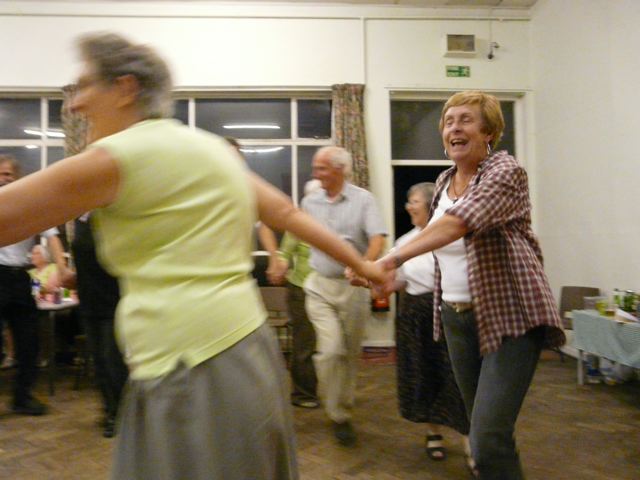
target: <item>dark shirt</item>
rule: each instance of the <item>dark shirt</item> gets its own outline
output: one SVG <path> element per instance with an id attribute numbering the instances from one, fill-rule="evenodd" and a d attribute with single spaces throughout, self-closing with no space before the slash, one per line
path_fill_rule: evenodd
<path id="1" fill-rule="evenodd" d="M 120 296 L 118 281 L 104 270 L 96 257 L 95 244 L 89 219 L 84 220 L 80 218 L 75 220 L 75 234 L 71 246 L 75 262 L 77 277 L 77 287 L 81 310 L 89 316 L 113 319 Z"/>

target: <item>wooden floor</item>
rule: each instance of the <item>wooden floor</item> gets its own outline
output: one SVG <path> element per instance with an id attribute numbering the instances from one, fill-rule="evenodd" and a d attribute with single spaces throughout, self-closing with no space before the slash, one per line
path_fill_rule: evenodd
<path id="1" fill-rule="evenodd" d="M 541 480 L 563 479 L 572 480 L 640 480 L 640 386 L 639 382 L 613 387 L 602 385 L 578 387 L 575 382 L 575 361 L 571 359 L 562 364 L 556 355 L 548 353 L 541 361 L 518 424 L 518 438 L 523 462 L 528 479 Z M 301 478 L 309 480 L 340 479 L 345 480 L 362 479 L 393 480 L 468 479 L 459 442 L 453 435 L 448 436 L 449 458 L 443 462 L 431 462 L 423 451 L 424 426 L 401 420 L 396 411 L 394 367 L 383 361 L 363 361 L 360 371 L 356 413 L 354 423 L 359 435 L 359 444 L 352 449 L 336 446 L 322 410 L 295 409 Z M 67 370 L 59 381 L 56 396 L 48 399 L 52 413 L 43 417 L 22 417 L 10 413 L 6 405 L 9 400 L 8 374 L 0 374 L 0 479 L 27 480 L 60 479 L 103 479 L 108 477 L 112 440 L 103 439 L 97 426 L 98 398 L 96 392 L 86 386 L 80 391 L 72 391 L 72 372 Z M 43 381 L 37 395 L 46 400 Z"/>

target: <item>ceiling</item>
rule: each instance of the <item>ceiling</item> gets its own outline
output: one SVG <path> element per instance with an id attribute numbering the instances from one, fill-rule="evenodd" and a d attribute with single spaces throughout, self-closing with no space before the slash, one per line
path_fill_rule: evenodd
<path id="1" fill-rule="evenodd" d="M 294 1 L 262 0 L 228 0 L 223 3 L 312 3 L 319 4 L 323 3 L 340 4 L 373 5 L 389 5 L 409 7 L 456 7 L 460 8 L 469 7 L 489 7 L 512 8 L 528 8 L 534 5 L 537 0 L 324 0 L 298 0 Z M 169 1 L 176 3 L 215 3 L 211 0 L 110 0 L 112 1 L 125 3 L 138 2 L 146 2 Z M 104 0 L 81 0 L 73 3 L 89 3 Z M 61 0 L 28 0 L 31 1 L 41 1 L 56 2 Z"/>

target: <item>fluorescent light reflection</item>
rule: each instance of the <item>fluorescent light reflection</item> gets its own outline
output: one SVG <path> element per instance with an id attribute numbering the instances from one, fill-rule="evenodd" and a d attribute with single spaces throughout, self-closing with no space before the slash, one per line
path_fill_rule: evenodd
<path id="1" fill-rule="evenodd" d="M 25 148 L 28 149 L 35 149 L 39 148 L 39 146 L 31 144 L 27 145 L 25 145 Z"/>
<path id="2" fill-rule="evenodd" d="M 281 146 L 277 147 L 261 148 L 259 148 L 241 147 L 239 150 L 244 153 L 270 153 L 282 150 L 285 148 Z"/>
<path id="3" fill-rule="evenodd" d="M 47 130 L 46 132 L 46 136 L 48 137 L 57 138 L 65 138 L 65 134 L 61 131 Z M 28 134 L 33 135 L 42 136 L 42 131 L 33 129 L 24 129 L 23 131 Z"/>
<path id="4" fill-rule="evenodd" d="M 223 129 L 263 129 L 278 130 L 281 128 L 279 125 L 259 124 L 231 124 L 227 125 L 223 125 Z"/>

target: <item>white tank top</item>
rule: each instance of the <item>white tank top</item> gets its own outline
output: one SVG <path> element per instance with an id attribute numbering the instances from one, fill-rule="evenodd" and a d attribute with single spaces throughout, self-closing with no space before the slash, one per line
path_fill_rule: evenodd
<path id="1" fill-rule="evenodd" d="M 471 297 L 468 279 L 468 265 L 466 255 L 466 248 L 464 242 L 464 237 L 457 240 L 441 248 L 434 250 L 433 252 L 438 261 L 441 273 L 442 300 L 449 302 L 471 302 Z M 446 212 L 454 203 L 447 194 L 449 184 L 442 190 L 437 207 L 429 223 L 433 223 L 442 217 Z"/>

